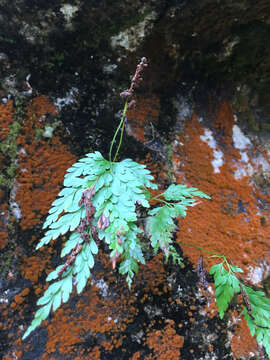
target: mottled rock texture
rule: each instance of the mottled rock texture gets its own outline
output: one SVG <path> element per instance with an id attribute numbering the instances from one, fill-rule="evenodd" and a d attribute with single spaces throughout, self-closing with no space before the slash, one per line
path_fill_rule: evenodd
<path id="1" fill-rule="evenodd" d="M 179 220 L 179 230 L 175 237 L 176 242 L 189 242 L 224 254 L 245 271 L 244 277 L 250 284 L 269 292 L 270 190 L 270 4 L 269 0 L 199 0 L 166 1 L 108 0 L 30 0 L 2 0 L 0 6 L 0 242 L 0 306 L 1 312 L 0 335 L 0 354 L 4 360 L 15 359 L 29 360 L 36 359 L 150 360 L 159 359 L 268 359 L 250 336 L 237 308 L 231 308 L 225 320 L 219 321 L 212 293 L 207 300 L 200 288 L 194 268 L 201 253 L 182 245 L 186 267 L 182 269 L 164 262 L 161 254 L 150 257 L 148 263 L 142 267 L 130 292 L 121 276 L 112 270 L 105 247 L 100 251 L 92 280 L 81 296 L 74 295 L 69 303 L 63 306 L 23 343 L 20 338 L 32 319 L 36 301 L 46 287 L 45 277 L 59 262 L 61 240 L 38 252 L 33 251 L 41 235 L 42 221 L 61 186 L 65 170 L 85 152 L 97 150 L 107 156 L 110 142 L 119 120 L 119 111 L 123 105 L 118 93 L 125 89 L 139 59 L 145 55 L 150 62 L 143 83 L 137 94 L 137 106 L 128 113 L 125 138 L 120 157 L 130 157 L 148 165 L 162 189 L 172 182 L 180 182 L 197 187 L 212 196 L 212 201 L 204 201 L 191 209 L 187 217 Z M 208 271 L 214 260 L 206 257 L 205 261 Z"/>

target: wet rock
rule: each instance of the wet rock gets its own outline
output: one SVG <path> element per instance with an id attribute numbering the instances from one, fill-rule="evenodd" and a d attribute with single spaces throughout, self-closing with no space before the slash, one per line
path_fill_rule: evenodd
<path id="1" fill-rule="evenodd" d="M 181 1 L 141 1 L 31 0 L 2 0 L 0 7 L 0 126 L 0 165 L 3 170 L 0 177 L 0 244 L 1 252 L 0 307 L 2 315 L 0 355 L 4 358 L 37 359 L 154 359 L 234 359 L 255 356 L 266 359 L 265 355 L 252 339 L 235 308 L 223 322 L 217 317 L 212 284 L 207 297 L 199 287 L 198 279 L 193 269 L 200 255 L 198 251 L 184 246 L 181 241 L 194 242 L 211 250 L 224 253 L 245 270 L 246 279 L 253 285 L 268 288 L 269 270 L 269 168 L 270 140 L 269 136 L 270 52 L 269 42 L 270 4 L 268 0 L 244 1 L 185 0 Z M 33 252 L 42 234 L 41 225 L 51 203 L 60 189 L 65 170 L 84 153 L 99 149 L 106 158 L 123 106 L 119 93 L 126 89 L 137 62 L 144 55 L 150 61 L 142 85 L 137 91 L 137 106 L 128 113 L 124 139 L 120 157 L 131 157 L 147 164 L 162 188 L 175 181 L 199 188 L 212 196 L 211 202 L 197 204 L 184 219 L 180 219 L 175 238 L 185 257 L 186 269 L 164 264 L 160 255 L 149 254 L 146 266 L 141 268 L 131 291 L 127 289 L 123 278 L 111 270 L 106 251 L 102 249 L 92 280 L 81 296 L 74 296 L 25 342 L 20 341 L 22 334 L 31 321 L 36 301 L 44 290 L 46 276 L 49 270 L 60 262 L 61 241 L 43 252 Z M 214 263 L 206 258 L 206 270 Z"/>

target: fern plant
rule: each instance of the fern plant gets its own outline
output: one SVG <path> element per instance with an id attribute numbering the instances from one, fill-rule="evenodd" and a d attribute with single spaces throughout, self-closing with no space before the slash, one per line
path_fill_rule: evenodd
<path id="1" fill-rule="evenodd" d="M 213 255 L 216 257 L 221 257 L 223 261 L 217 265 L 213 265 L 210 270 L 210 274 L 214 275 L 215 294 L 219 315 L 222 320 L 225 312 L 228 308 L 229 304 L 234 296 L 237 294 L 241 295 L 242 301 L 243 314 L 249 329 L 252 336 L 256 335 L 257 341 L 258 343 L 263 345 L 269 357 L 270 357 L 270 299 L 266 297 L 264 292 L 260 291 L 256 291 L 246 285 L 236 276 L 240 273 L 244 273 L 242 269 L 234 265 L 230 264 L 224 255 Z"/>
<path id="2" fill-rule="evenodd" d="M 37 303 L 39 307 L 31 324 L 23 335 L 23 340 L 47 318 L 51 311 L 57 310 L 61 304 L 67 302 L 75 285 L 78 295 L 85 288 L 95 262 L 94 258 L 97 253 L 100 241 L 104 242 L 109 250 L 113 269 L 119 259 L 119 273 L 126 276 L 127 283 L 130 288 L 134 276 L 138 271 L 140 263 L 144 265 L 145 261 L 142 244 L 142 238 L 148 238 L 148 243 L 155 253 L 161 250 L 167 260 L 170 256 L 174 263 L 182 264 L 182 259 L 178 254 L 173 244 L 173 234 L 176 218 L 186 216 L 187 207 L 194 205 L 196 197 L 210 199 L 210 197 L 196 188 L 190 188 L 182 184 L 172 184 L 165 191 L 152 198 L 151 191 L 158 189 L 147 167 L 130 159 L 115 162 L 122 142 L 126 112 L 129 107 L 134 106 L 133 94 L 140 81 L 142 71 L 147 65 L 146 59 L 142 58 L 132 79 L 130 88 L 120 94 L 125 100 L 125 104 L 120 122 L 112 140 L 108 161 L 99 152 L 89 153 L 69 168 L 64 179 L 64 186 L 53 203 L 43 226 L 46 231 L 36 248 L 36 250 L 65 234 L 70 234 L 62 249 L 61 256 L 65 261 L 48 275 L 46 280 L 51 283 Z M 222 262 L 212 267 L 209 273 L 214 275 L 215 293 L 219 314 L 222 319 L 234 294 L 241 294 L 245 305 L 243 313 L 252 335 L 256 334 L 258 342 L 262 342 L 270 355 L 269 341 L 270 337 L 270 302 L 262 292 L 255 291 L 240 282 L 235 273 L 243 272 L 240 268 L 230 265 L 224 255 L 219 255 L 195 245 L 190 245 L 217 258 L 222 258 Z M 202 260 L 197 270 L 202 283 L 207 291 L 207 284 Z M 146 224 L 143 229 L 140 225 L 139 207 L 144 209 L 146 216 Z M 120 139 L 114 157 L 112 157 L 112 148 L 120 131 Z M 156 207 L 150 207 L 152 199 L 161 204 Z"/>
<path id="3" fill-rule="evenodd" d="M 130 287 L 134 276 L 138 269 L 138 263 L 145 263 L 140 236 L 143 231 L 138 225 L 138 216 L 136 210 L 138 206 L 149 209 L 151 196 L 148 189 L 157 189 L 157 185 L 152 182 L 153 178 L 145 166 L 128 159 L 118 162 L 112 162 L 105 160 L 99 152 L 88 154 L 68 169 L 64 181 L 64 187 L 60 192 L 57 199 L 53 203 L 45 222 L 43 228 L 48 229 L 36 248 L 38 249 L 61 236 L 71 231 L 69 239 L 65 243 L 61 253 L 61 257 L 66 257 L 66 261 L 47 276 L 47 281 L 57 280 L 51 284 L 36 304 L 43 307 L 38 310 L 32 323 L 25 334 L 24 338 L 40 324 L 49 315 L 51 308 L 54 312 L 60 305 L 69 299 L 74 283 L 78 294 L 82 292 L 91 274 L 91 270 L 94 265 L 94 257 L 98 252 L 98 241 L 103 241 L 109 246 L 113 269 L 115 268 L 117 259 L 120 258 L 119 272 L 126 276 L 127 283 Z M 168 258 L 170 255 L 180 264 L 182 260 L 176 251 L 172 243 L 172 235 L 175 225 L 173 220 L 179 216 L 185 216 L 187 207 L 193 204 L 195 196 L 208 198 L 210 197 L 195 188 L 188 188 L 184 185 L 171 185 L 164 193 L 159 195 L 160 200 L 164 205 L 148 211 L 148 218 L 146 226 L 151 245 L 156 253 L 160 248 Z"/>

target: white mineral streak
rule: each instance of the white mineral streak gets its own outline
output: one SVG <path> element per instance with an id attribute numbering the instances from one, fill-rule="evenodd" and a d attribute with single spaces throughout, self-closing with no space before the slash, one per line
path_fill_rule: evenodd
<path id="1" fill-rule="evenodd" d="M 63 14 L 68 26 L 71 26 L 71 22 L 74 15 L 79 9 L 78 6 L 69 4 L 63 4 L 60 10 L 62 13 Z"/>
<path id="2" fill-rule="evenodd" d="M 270 155 L 268 152 L 268 162 L 266 159 L 262 154 L 260 154 L 253 158 L 253 161 L 257 168 L 259 168 L 264 172 L 269 172 L 270 170 Z"/>
<path id="3" fill-rule="evenodd" d="M 220 171 L 220 169 L 219 169 L 223 164 L 223 152 L 219 149 L 217 148 L 217 144 L 213 136 L 212 131 L 206 128 L 203 135 L 200 136 L 201 140 L 207 143 L 210 148 L 213 149 L 214 160 L 211 162 L 214 169 L 214 173 L 219 173 Z"/>
<path id="4" fill-rule="evenodd" d="M 47 138 L 51 138 L 53 135 L 54 128 L 50 126 L 45 126 L 45 127 L 44 131 L 43 136 Z"/>
<path id="5" fill-rule="evenodd" d="M 233 128 L 233 133 L 232 135 L 234 143 L 234 147 L 240 150 L 244 150 L 252 145 L 251 142 L 248 137 L 245 136 L 241 130 L 237 125 L 234 125 Z"/>
<path id="6" fill-rule="evenodd" d="M 54 103 L 59 110 L 61 110 L 61 108 L 65 107 L 65 106 L 73 104 L 75 101 L 76 103 L 76 97 L 79 91 L 77 88 L 73 87 L 66 93 L 66 96 L 62 98 L 57 98 Z"/>
<path id="7" fill-rule="evenodd" d="M 258 154 L 250 158 L 248 154 L 248 150 L 252 148 L 252 144 L 249 138 L 243 134 L 240 128 L 234 124 L 233 129 L 232 139 L 233 138 L 234 147 L 240 151 L 241 158 L 239 162 L 235 164 L 237 168 L 234 173 L 235 179 L 239 179 L 245 176 L 251 176 L 259 170 L 260 171 L 266 172 L 270 171 L 270 163 L 262 154 Z"/>
<path id="8" fill-rule="evenodd" d="M 269 275 L 270 271 L 270 264 L 265 261 L 259 265 L 255 267 L 249 266 L 249 271 L 247 275 L 247 279 L 255 285 L 260 283 Z"/>
<path id="9" fill-rule="evenodd" d="M 240 163 L 236 164 L 237 165 L 237 169 L 235 170 L 234 175 L 236 179 L 240 179 L 245 176 L 251 176 L 253 172 L 253 170 L 247 151 L 247 149 L 251 148 L 252 145 L 250 139 L 244 135 L 240 128 L 236 125 L 234 125 L 233 128 L 232 138 L 233 138 L 234 147 L 240 151 L 241 158 Z"/>
<path id="10" fill-rule="evenodd" d="M 106 283 L 103 279 L 97 280 L 99 281 L 92 279 L 91 281 L 91 285 L 96 285 L 99 289 L 101 293 L 102 297 L 107 297 L 108 295 L 108 289 L 109 289 L 107 284 Z"/>
<path id="11" fill-rule="evenodd" d="M 149 30 L 153 27 L 154 23 L 154 21 L 157 17 L 157 13 L 154 11 L 144 17 L 144 20 L 135 25 L 130 27 L 114 36 L 111 37 L 111 44 L 112 48 L 117 48 L 115 47 L 120 46 L 124 48 L 128 51 L 133 52 L 137 49 L 138 46 L 144 38 L 147 32 L 147 30 Z"/>
<path id="12" fill-rule="evenodd" d="M 187 119 L 191 119 L 193 110 L 193 104 L 190 104 L 186 98 L 184 96 L 178 95 L 174 101 L 174 105 L 177 111 L 177 119 L 182 122 Z"/>
<path id="13" fill-rule="evenodd" d="M 16 180 L 13 184 L 10 194 L 10 208 L 13 215 L 17 220 L 21 219 L 22 215 L 21 210 L 19 205 L 16 201 L 16 196 L 18 189 L 20 185 Z"/>

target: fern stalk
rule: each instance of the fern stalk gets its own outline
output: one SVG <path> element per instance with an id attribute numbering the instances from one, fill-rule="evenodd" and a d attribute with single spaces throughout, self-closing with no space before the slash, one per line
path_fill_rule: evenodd
<path id="1" fill-rule="evenodd" d="M 115 132 L 110 146 L 109 157 L 109 161 L 112 162 L 112 151 L 115 141 L 120 130 L 121 129 L 120 139 L 118 144 L 116 152 L 113 159 L 113 162 L 115 162 L 119 152 L 122 142 L 124 129 L 126 112 L 127 110 L 128 101 L 126 100 L 122 114 L 120 122 Z"/>

